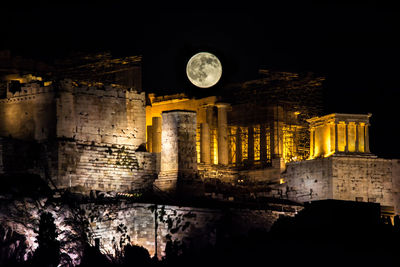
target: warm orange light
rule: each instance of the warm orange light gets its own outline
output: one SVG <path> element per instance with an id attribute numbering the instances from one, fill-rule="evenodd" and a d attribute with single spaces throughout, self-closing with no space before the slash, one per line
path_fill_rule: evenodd
<path id="1" fill-rule="evenodd" d="M 211 132 L 211 156 L 212 164 L 218 164 L 218 136 L 217 129 L 212 129 Z"/>
<path id="2" fill-rule="evenodd" d="M 232 163 L 236 163 L 236 145 L 237 131 L 237 127 L 233 126 L 231 127 L 229 127 L 229 136 L 228 134 L 229 142 L 229 162 Z"/>
<path id="3" fill-rule="evenodd" d="M 260 126 L 259 125 L 255 127 L 254 128 L 254 161 L 256 161 L 260 160 Z"/>
<path id="4" fill-rule="evenodd" d="M 286 181 L 282 178 L 279 180 L 279 184 L 284 184 L 285 182 Z"/>
<path id="5" fill-rule="evenodd" d="M 248 128 L 246 127 L 240 127 L 241 137 L 241 144 L 242 160 L 247 160 L 248 158 Z"/>
<path id="6" fill-rule="evenodd" d="M 200 163 L 201 161 L 201 131 L 200 125 L 197 125 L 196 132 L 196 145 L 197 159 L 197 163 Z"/>

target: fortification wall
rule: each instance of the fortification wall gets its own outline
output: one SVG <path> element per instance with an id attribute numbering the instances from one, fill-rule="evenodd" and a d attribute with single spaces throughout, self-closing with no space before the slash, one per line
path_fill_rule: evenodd
<path id="1" fill-rule="evenodd" d="M 332 199 L 332 177 L 331 162 L 330 158 L 319 158 L 321 159 L 310 160 L 298 162 L 288 163 L 286 172 L 282 174 L 286 183 L 281 185 L 280 185 L 283 195 L 289 199 L 296 201 L 303 202 L 315 200 Z"/>
<path id="2" fill-rule="evenodd" d="M 51 86 L 43 87 L 36 83 L 30 83 L 20 89 L 22 90 L 14 93 L 8 92 L 6 99 L 0 99 L 0 136 L 6 137 L 10 137 L 23 140 L 36 140 L 41 141 L 55 136 L 56 118 L 55 102 L 53 89 Z"/>
<path id="3" fill-rule="evenodd" d="M 59 187 L 84 186 L 89 190 L 112 191 L 117 191 L 124 192 L 134 190 L 138 190 L 151 188 L 152 184 L 156 177 L 155 168 L 155 158 L 153 154 L 146 152 L 138 152 L 129 147 L 121 146 L 100 146 L 92 144 L 85 144 L 69 141 L 64 141 L 59 143 L 58 148 L 58 174 L 57 183 Z"/>
<path id="4" fill-rule="evenodd" d="M 399 191 L 399 182 L 400 178 L 398 170 L 399 166 L 398 161 L 389 159 L 382 159 L 371 157 L 339 156 L 324 158 L 292 163 L 287 164 L 287 171 L 283 174 L 286 181 L 281 187 L 283 194 L 289 199 L 301 202 L 324 199 L 333 199 L 368 202 L 377 202 L 384 206 L 388 206 L 395 207 L 395 214 L 400 212 L 398 207 L 399 203 L 396 197 Z"/>
<path id="5" fill-rule="evenodd" d="M 250 229 L 259 229 L 268 231 L 280 216 L 295 216 L 300 209 L 296 207 L 282 205 L 279 210 L 263 210 L 233 209 L 227 210 L 161 205 L 134 203 L 125 204 L 111 204 L 99 205 L 91 204 L 81 205 L 81 209 L 85 210 L 85 217 L 90 218 L 90 241 L 94 246 L 96 237 L 100 242 L 100 248 L 103 253 L 114 254 L 116 250 L 120 250 L 122 245 L 130 243 L 145 247 L 152 256 L 156 253 L 159 258 L 164 257 L 167 243 L 176 241 L 193 251 L 198 251 L 207 247 L 216 245 L 219 237 L 226 233 L 230 235 L 247 235 Z M 223 219 L 226 224 L 221 225 Z"/>
<path id="6" fill-rule="evenodd" d="M 355 201 L 357 197 L 361 201 L 378 202 L 382 205 L 389 206 L 393 206 L 392 183 L 392 160 L 373 158 L 366 158 L 348 157 L 346 158 L 338 157 L 332 159 L 333 194 L 333 198 L 338 199 Z"/>
<path id="7" fill-rule="evenodd" d="M 145 190 L 151 188 L 152 184 L 156 177 L 155 166 L 155 157 L 152 153 L 135 151 L 130 148 L 122 146 L 100 146 L 92 144 L 84 144 L 73 141 L 60 141 L 60 140 L 45 142 L 26 141 L 4 138 L 0 138 L 0 173 L 13 174 L 36 174 L 46 181 L 50 178 L 53 181 L 49 184 L 52 188 L 54 183 L 58 189 L 78 186 L 82 186 L 89 190 L 112 191 L 125 192 L 133 190 Z"/>
<path id="8" fill-rule="evenodd" d="M 34 252 L 38 246 L 37 240 L 41 214 L 45 212 L 52 215 L 56 226 L 57 238 L 60 242 L 60 251 L 65 257 L 70 259 L 74 266 L 79 265 L 83 256 L 84 246 L 87 241 L 94 247 L 98 242 L 101 253 L 119 257 L 124 247 L 129 244 L 142 246 L 148 250 L 152 257 L 156 252 L 159 259 L 165 256 L 165 252 L 168 242 L 175 242 L 177 250 L 184 246 L 193 252 L 197 252 L 214 246 L 227 236 L 246 236 L 251 229 L 256 229 L 268 231 L 280 216 L 294 216 L 303 208 L 299 206 L 281 205 L 276 209 L 264 210 L 234 209 L 215 209 L 161 205 L 120 201 L 111 203 L 90 203 L 71 206 L 61 202 L 56 203 L 43 198 L 37 199 L 26 197 L 20 199 L 1 197 L 0 202 L 0 237 L 8 247 L 2 247 L 4 254 L 11 258 L 15 257 L 20 261 L 26 261 Z M 0 258 L 0 265 L 2 260 L 7 260 L 7 258 Z"/>
<path id="9" fill-rule="evenodd" d="M 113 144 L 128 146 L 135 148 L 146 142 L 146 134 L 145 93 L 139 93 L 118 87 L 106 86 L 104 88 L 94 87 L 80 87 L 76 86 L 69 80 L 63 80 L 60 96 L 57 100 L 57 137 L 70 138 L 82 143 Z"/>

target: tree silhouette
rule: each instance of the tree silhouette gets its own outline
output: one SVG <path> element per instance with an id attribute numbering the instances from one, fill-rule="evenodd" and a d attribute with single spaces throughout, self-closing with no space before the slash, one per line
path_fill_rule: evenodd
<path id="1" fill-rule="evenodd" d="M 59 262 L 60 258 L 60 245 L 58 240 L 56 239 L 58 235 L 56 231 L 56 226 L 54 222 L 54 218 L 52 217 L 51 213 L 45 212 L 41 214 L 40 220 L 38 236 L 37 241 L 39 245 L 34 255 L 33 260 L 34 265 L 39 266 L 57 266 Z"/>

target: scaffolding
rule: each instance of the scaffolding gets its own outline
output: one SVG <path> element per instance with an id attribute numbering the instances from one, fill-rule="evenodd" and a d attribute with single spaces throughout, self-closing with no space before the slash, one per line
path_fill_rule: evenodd
<path id="1" fill-rule="evenodd" d="M 263 71 L 264 78 L 233 85 L 226 87 L 222 93 L 222 101 L 232 103 L 232 110 L 228 115 L 229 131 L 228 135 L 229 143 L 229 163 L 234 166 L 253 167 L 270 165 L 273 158 L 282 158 L 286 162 L 302 160 L 309 158 L 309 131 L 306 119 L 320 115 L 322 111 L 322 95 L 321 86 L 324 78 L 314 77 L 311 73 L 299 74 L 295 73 Z"/>

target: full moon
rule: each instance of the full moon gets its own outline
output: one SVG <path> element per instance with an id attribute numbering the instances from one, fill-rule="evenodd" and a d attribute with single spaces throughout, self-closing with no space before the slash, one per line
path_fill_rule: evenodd
<path id="1" fill-rule="evenodd" d="M 222 67 L 221 63 L 218 58 L 214 55 L 210 53 L 206 52 L 200 52 L 191 57 L 187 64 L 186 70 L 187 76 L 191 83 L 198 87 L 203 88 L 208 88 L 214 86 L 218 82 L 221 77 L 222 73 Z"/>

